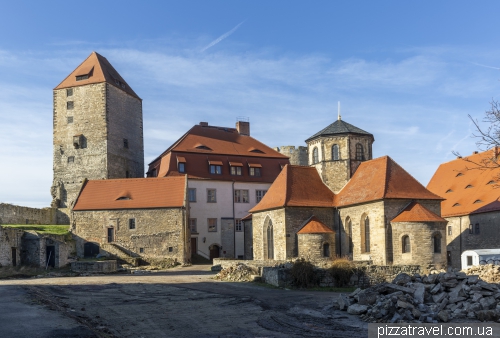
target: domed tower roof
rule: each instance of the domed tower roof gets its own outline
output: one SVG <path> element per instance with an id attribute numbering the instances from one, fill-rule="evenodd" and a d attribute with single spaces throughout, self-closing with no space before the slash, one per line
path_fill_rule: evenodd
<path id="1" fill-rule="evenodd" d="M 373 134 L 367 132 L 359 128 L 340 119 L 339 119 L 328 126 L 307 139 L 305 142 L 307 142 L 319 137 L 330 136 L 344 134 L 355 134 L 369 136 L 373 138 Z"/>

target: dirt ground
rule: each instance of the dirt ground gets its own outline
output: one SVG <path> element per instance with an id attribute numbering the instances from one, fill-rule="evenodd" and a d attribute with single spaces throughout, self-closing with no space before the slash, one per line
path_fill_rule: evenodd
<path id="1" fill-rule="evenodd" d="M 214 274 L 207 265 L 180 267 L 163 272 L 79 277 L 37 278 L 0 281 L 0 337 L 304 337 L 367 337 L 367 324 L 352 316 L 332 308 L 333 301 L 339 296 L 335 293 L 314 291 L 301 291 L 277 289 L 251 283 L 238 283 L 222 282 L 211 279 Z"/>

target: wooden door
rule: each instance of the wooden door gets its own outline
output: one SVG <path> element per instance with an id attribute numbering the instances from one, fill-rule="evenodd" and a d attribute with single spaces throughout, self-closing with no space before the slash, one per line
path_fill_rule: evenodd
<path id="1" fill-rule="evenodd" d="M 211 260 L 215 258 L 219 258 L 220 254 L 220 249 L 218 245 L 212 245 L 210 248 L 210 258 Z"/>

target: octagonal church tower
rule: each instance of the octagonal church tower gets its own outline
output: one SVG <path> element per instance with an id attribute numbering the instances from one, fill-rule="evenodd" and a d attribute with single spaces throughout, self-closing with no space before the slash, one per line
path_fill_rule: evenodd
<path id="1" fill-rule="evenodd" d="M 338 193 L 350 179 L 362 161 L 372 160 L 372 145 L 374 141 L 373 135 L 342 120 L 339 114 L 338 120 L 312 136 L 306 140 L 309 156 L 308 160 L 309 166 L 315 167 L 323 181 L 334 193 Z"/>
<path id="2" fill-rule="evenodd" d="M 100 179 L 144 177 L 143 121 L 142 114 L 142 100 L 106 59 L 98 53 L 94 52 L 83 62 L 53 90 L 53 184 L 51 190 L 53 207 L 60 208 L 63 212 L 74 203 L 84 179 Z"/>

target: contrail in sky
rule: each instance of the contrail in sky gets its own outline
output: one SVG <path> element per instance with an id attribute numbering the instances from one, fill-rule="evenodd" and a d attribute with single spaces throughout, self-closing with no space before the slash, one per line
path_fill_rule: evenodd
<path id="1" fill-rule="evenodd" d="M 236 31 L 244 22 L 245 21 L 243 21 L 229 31 L 225 33 L 213 41 L 201 50 L 201 52 L 203 52 L 217 44 L 228 37 Z"/>
<path id="2" fill-rule="evenodd" d="M 476 63 L 472 62 L 471 63 L 478 66 L 479 66 L 493 69 L 500 70 L 500 68 L 496 67 L 489 66 Z"/>

